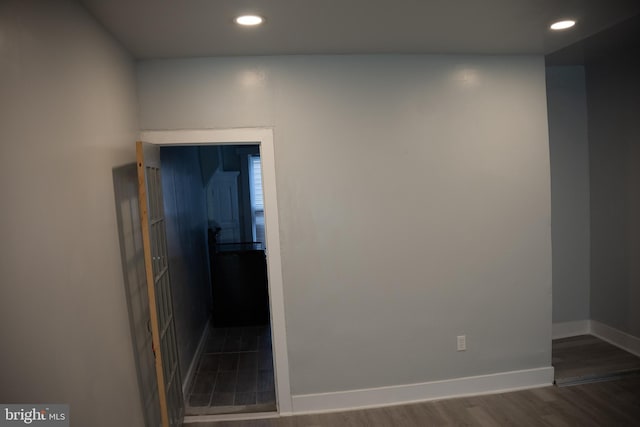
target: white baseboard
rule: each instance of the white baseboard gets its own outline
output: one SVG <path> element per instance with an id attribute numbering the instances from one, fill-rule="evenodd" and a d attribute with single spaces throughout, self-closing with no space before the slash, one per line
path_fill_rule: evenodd
<path id="1" fill-rule="evenodd" d="M 577 321 L 574 321 L 557 323 L 553 323 L 552 328 L 552 339 L 557 339 L 589 334 L 591 330 L 590 320 L 581 320 Z"/>
<path id="2" fill-rule="evenodd" d="M 552 385 L 554 373 L 553 366 L 533 369 L 507 372 L 485 375 L 422 383 L 394 386 L 326 393 L 299 395 L 292 395 L 293 414 L 327 412 L 396 405 L 447 398 L 503 392 Z"/>
<path id="3" fill-rule="evenodd" d="M 183 379 L 182 389 L 184 397 L 186 398 L 193 379 L 193 377 L 197 368 L 197 364 L 204 349 L 206 343 L 207 337 L 209 333 L 211 321 L 208 319 L 204 328 L 197 347 L 193 358 L 190 364 L 187 372 Z"/>
<path id="4" fill-rule="evenodd" d="M 594 320 L 591 320 L 591 334 L 622 349 L 639 357 L 640 357 L 640 338 L 634 336 Z"/>

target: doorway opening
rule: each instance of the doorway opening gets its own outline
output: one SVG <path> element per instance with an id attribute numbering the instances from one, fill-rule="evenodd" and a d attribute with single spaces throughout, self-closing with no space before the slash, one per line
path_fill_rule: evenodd
<path id="1" fill-rule="evenodd" d="M 216 146 L 204 145 L 160 147 L 160 155 L 170 269 L 174 291 L 174 308 L 179 355 L 188 360 L 182 360 L 186 415 L 202 415 L 276 411 L 276 403 L 268 287 L 260 147 L 256 144 L 221 144 Z"/>
<path id="2" fill-rule="evenodd" d="M 177 280 L 173 280 L 176 326 L 185 400 L 185 416 L 197 416 L 222 414 L 277 411 L 281 413 L 291 411 L 284 319 L 272 137 L 271 129 L 235 129 L 231 130 L 175 131 L 151 131 L 142 133 L 142 140 L 160 146 L 162 180 L 167 222 L 167 242 L 170 253 L 178 253 L 170 270 Z M 206 265 L 204 285 L 194 291 L 186 286 L 198 265 Z M 202 210 L 199 215 L 186 212 L 199 204 Z M 203 229 L 202 239 L 191 231 L 195 228 Z M 204 323 L 201 314 L 193 314 L 194 309 L 206 312 Z M 200 179 L 200 188 L 194 184 L 194 175 Z"/>

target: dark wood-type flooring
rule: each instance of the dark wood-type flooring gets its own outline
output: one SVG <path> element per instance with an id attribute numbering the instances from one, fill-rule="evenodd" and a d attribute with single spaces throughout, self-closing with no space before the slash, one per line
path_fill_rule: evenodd
<path id="1" fill-rule="evenodd" d="M 342 427 L 379 427 L 400 426 L 404 427 L 445 426 L 515 426 L 519 427 L 536 426 L 565 427 L 569 426 L 590 427 L 611 427 L 640 426 L 640 377 L 631 377 L 620 380 L 579 385 L 571 387 L 549 387 L 490 395 L 451 399 L 407 405 L 344 412 L 286 417 L 271 419 L 210 423 L 188 424 L 194 427 Z"/>
<path id="2" fill-rule="evenodd" d="M 187 415 L 200 415 L 276 411 L 276 403 L 270 326 L 259 326 L 219 328 L 212 328 L 197 366 L 186 404 L 185 411 Z"/>
<path id="3" fill-rule="evenodd" d="M 606 382 L 601 381 L 564 387 L 547 387 L 507 393 L 451 399 L 414 404 L 362 410 L 255 420 L 189 424 L 195 427 L 328 427 L 437 426 L 497 426 L 604 427 L 640 426 L 640 374 L 640 358 L 622 350 L 593 336 L 587 335 L 553 341 L 553 363 L 558 383 L 572 384 L 602 378 L 614 379 Z"/>
<path id="4" fill-rule="evenodd" d="M 554 340 L 552 348 L 552 364 L 554 366 L 556 385 L 569 385 L 577 383 L 640 374 L 640 358 L 600 339 L 590 335 L 582 335 L 574 337 Z"/>

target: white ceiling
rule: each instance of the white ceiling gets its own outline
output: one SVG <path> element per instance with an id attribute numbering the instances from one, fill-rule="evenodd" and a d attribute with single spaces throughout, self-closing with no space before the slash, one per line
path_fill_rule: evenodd
<path id="1" fill-rule="evenodd" d="M 584 38 L 640 12 L 640 1 L 636 0 L 81 0 L 103 25 L 138 58 L 240 55 L 390 53 L 480 53 L 487 54 L 550 53 Z M 257 28 L 240 28 L 232 22 L 236 15 L 249 12 L 266 16 L 267 23 Z M 552 33 L 547 29 L 551 22 L 562 17 L 573 17 L 579 21 L 575 28 L 562 33 Z"/>

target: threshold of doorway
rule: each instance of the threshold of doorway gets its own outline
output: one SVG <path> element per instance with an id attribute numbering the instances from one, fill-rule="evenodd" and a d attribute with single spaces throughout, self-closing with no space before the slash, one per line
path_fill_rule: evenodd
<path id="1" fill-rule="evenodd" d="M 260 419 L 280 418 L 279 412 L 272 411 L 268 412 L 237 413 L 198 415 L 188 415 L 184 417 L 184 424 L 208 422 L 233 421 Z"/>
<path id="2" fill-rule="evenodd" d="M 268 404 L 237 405 L 198 407 L 188 407 L 187 413 L 191 416 L 210 415 L 222 415 L 243 414 L 266 413 L 276 412 L 277 408 L 273 402 Z"/>

